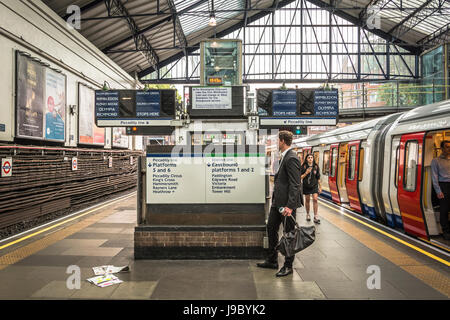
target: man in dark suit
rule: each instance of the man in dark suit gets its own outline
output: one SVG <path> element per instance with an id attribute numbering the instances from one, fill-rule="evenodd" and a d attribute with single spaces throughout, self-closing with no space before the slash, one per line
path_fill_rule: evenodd
<path id="1" fill-rule="evenodd" d="M 293 134 L 288 131 L 279 131 L 279 149 L 281 153 L 280 166 L 274 178 L 274 189 L 272 197 L 272 203 L 267 224 L 267 229 L 269 244 L 269 251 L 268 256 L 264 262 L 256 264 L 257 266 L 263 268 L 278 269 L 278 253 L 275 249 L 278 242 L 278 230 L 281 223 L 285 224 L 287 232 L 291 231 L 295 226 L 296 209 L 303 205 L 302 196 L 300 162 L 296 154 L 290 147 L 293 139 Z M 286 276 L 293 272 L 292 266 L 295 256 L 285 257 L 284 265 L 276 274 L 277 277 Z M 280 213 L 280 208 L 284 208 L 284 212 Z M 294 219 L 288 217 L 292 215 Z"/>

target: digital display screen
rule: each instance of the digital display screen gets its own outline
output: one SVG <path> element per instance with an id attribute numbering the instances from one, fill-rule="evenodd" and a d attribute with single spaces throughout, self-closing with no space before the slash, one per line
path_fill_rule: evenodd
<path id="1" fill-rule="evenodd" d="M 188 111 L 190 117 L 205 118 L 216 118 L 220 117 L 241 118 L 244 116 L 244 86 L 234 86 L 206 87 L 200 86 L 198 87 L 190 87 L 189 94 L 190 100 L 189 98 Z"/>
<path id="2" fill-rule="evenodd" d="M 128 126 L 127 121 L 151 120 L 165 118 L 173 119 L 175 115 L 176 103 L 176 91 L 172 89 L 154 89 L 150 90 L 109 90 L 105 91 L 99 90 L 95 91 L 95 113 L 97 126 Z"/>
<path id="3" fill-rule="evenodd" d="M 269 128 L 282 126 L 326 125 L 336 125 L 339 112 L 339 108 L 338 89 L 326 90 L 310 88 L 303 89 L 289 89 L 285 90 L 279 89 L 257 89 L 256 101 L 257 111 L 261 119 L 260 126 L 264 128 Z"/>

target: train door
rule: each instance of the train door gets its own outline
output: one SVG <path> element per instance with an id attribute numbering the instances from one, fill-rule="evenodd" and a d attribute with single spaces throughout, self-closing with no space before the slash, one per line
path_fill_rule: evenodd
<path id="1" fill-rule="evenodd" d="M 348 160 L 347 164 L 346 185 L 347 193 L 349 201 L 350 207 L 360 213 L 362 213 L 361 208 L 360 199 L 358 189 L 358 183 L 359 161 L 360 141 L 354 141 L 348 143 Z"/>
<path id="2" fill-rule="evenodd" d="M 388 190 L 390 205 L 392 212 L 387 212 L 386 216 L 388 225 L 399 228 L 403 229 L 403 222 L 401 218 L 401 215 L 397 197 L 398 191 L 399 168 L 400 154 L 400 137 L 395 137 L 392 141 L 391 151 L 390 174 L 390 182 L 388 185 L 389 190 Z"/>
<path id="3" fill-rule="evenodd" d="M 419 133 L 407 134 L 401 136 L 399 154 L 400 152 L 399 168 L 398 172 L 399 176 L 398 183 L 398 201 L 403 223 L 404 230 L 408 233 L 427 240 L 428 236 L 421 205 L 422 167 L 422 150 L 424 138 L 424 132 Z"/>
<path id="4" fill-rule="evenodd" d="M 321 166 L 321 173 L 320 180 L 322 188 L 322 192 L 320 195 L 330 199 L 332 198 L 331 195 L 329 184 L 330 166 L 330 149 L 325 146 L 320 148 L 320 150 L 322 154 L 320 168 Z"/>
<path id="5" fill-rule="evenodd" d="M 433 159 L 439 157 L 442 151 L 439 146 L 443 140 L 448 141 L 450 137 L 450 130 L 445 131 L 440 131 L 428 132 L 425 137 L 423 150 L 424 150 L 423 174 L 422 187 L 422 200 L 424 215 L 429 236 L 438 236 L 442 231 L 439 221 L 440 217 L 439 209 L 438 208 L 440 204 L 433 186 L 432 180 L 431 163 Z"/>
<path id="6" fill-rule="evenodd" d="M 338 176 L 337 171 L 338 171 L 339 151 L 339 145 L 337 142 L 336 144 L 332 144 L 330 147 L 330 164 L 329 169 L 330 167 L 330 173 L 328 179 L 329 179 L 328 183 L 330 190 L 331 196 L 333 201 L 338 203 L 342 202 L 340 200 L 339 191 L 337 185 L 337 180 Z"/>
<path id="7" fill-rule="evenodd" d="M 346 185 L 347 162 L 348 156 L 348 144 L 346 143 L 341 143 L 339 146 L 339 154 L 337 178 L 337 186 L 339 191 L 340 201 L 342 203 L 348 203 L 349 201 Z"/>

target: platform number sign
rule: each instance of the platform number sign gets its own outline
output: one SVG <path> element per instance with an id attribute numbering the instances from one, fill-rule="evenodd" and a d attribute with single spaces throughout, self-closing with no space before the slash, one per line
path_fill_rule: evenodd
<path id="1" fill-rule="evenodd" d="M 73 157 L 72 160 L 72 171 L 74 171 L 78 169 L 78 162 L 76 157 Z"/>
<path id="2" fill-rule="evenodd" d="M 4 158 L 2 159 L 1 168 L 1 177 L 7 177 L 12 176 L 12 158 Z"/>
<path id="3" fill-rule="evenodd" d="M 112 156 L 109 156 L 108 159 L 108 167 L 111 168 L 112 168 L 113 164 L 113 160 Z"/>

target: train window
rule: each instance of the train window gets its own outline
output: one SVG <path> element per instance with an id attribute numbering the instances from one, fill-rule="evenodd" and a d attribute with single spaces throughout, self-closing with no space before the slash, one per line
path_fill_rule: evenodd
<path id="1" fill-rule="evenodd" d="M 330 151 L 328 150 L 323 152 L 323 159 L 322 174 L 327 176 L 329 175 L 329 171 L 330 167 L 329 168 L 330 162 L 329 164 Z"/>
<path id="2" fill-rule="evenodd" d="M 397 147 L 396 152 L 395 169 L 395 180 L 394 178 L 395 187 L 398 188 L 398 177 L 399 171 L 398 173 L 399 167 L 400 151 L 399 147 Z"/>
<path id="3" fill-rule="evenodd" d="M 319 164 L 319 151 L 317 151 L 313 152 L 313 154 L 314 160 L 317 165 Z"/>
<path id="4" fill-rule="evenodd" d="M 358 177 L 358 181 L 362 181 L 363 177 L 364 161 L 364 149 L 362 148 L 360 148 L 359 155 L 359 164 Z"/>
<path id="5" fill-rule="evenodd" d="M 349 159 L 348 168 L 348 178 L 349 180 L 353 180 L 355 176 L 355 171 L 356 153 L 356 146 L 351 146 L 350 149 Z"/>
<path id="6" fill-rule="evenodd" d="M 338 154 L 338 148 L 334 148 L 332 149 L 331 164 L 331 177 L 335 177 L 336 173 L 337 160 Z"/>
<path id="7" fill-rule="evenodd" d="M 405 149 L 405 154 L 404 173 L 403 186 L 406 191 L 415 191 L 416 185 L 417 168 L 418 156 L 418 141 L 407 141 Z"/>

